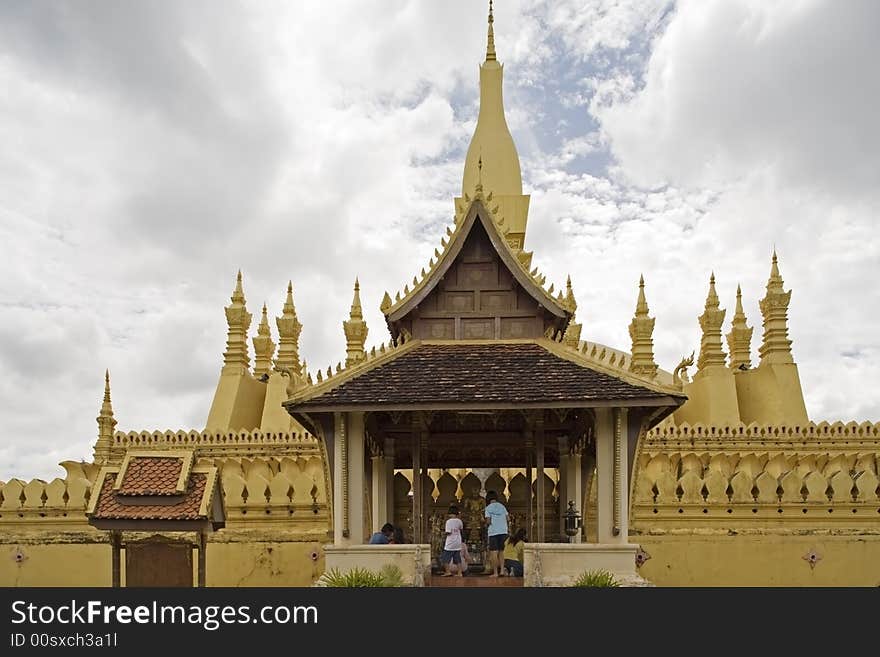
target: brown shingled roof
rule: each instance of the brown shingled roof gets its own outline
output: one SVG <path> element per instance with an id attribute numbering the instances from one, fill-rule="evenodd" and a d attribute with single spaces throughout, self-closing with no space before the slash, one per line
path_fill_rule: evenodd
<path id="1" fill-rule="evenodd" d="M 92 517 L 99 520 L 121 519 L 132 520 L 199 520 L 207 518 L 204 514 L 200 514 L 200 508 L 208 480 L 208 474 L 195 472 L 191 474 L 187 485 L 186 492 L 175 499 L 166 497 L 159 504 L 144 503 L 143 497 L 122 494 L 113 490 L 116 473 L 106 472 L 99 493 L 99 498 Z"/>
<path id="2" fill-rule="evenodd" d="M 183 467 L 183 460 L 179 457 L 132 457 L 124 473 L 124 477 L 117 492 L 122 495 L 174 495 L 179 494 L 177 486 Z"/>
<path id="3" fill-rule="evenodd" d="M 466 344 L 447 343 L 443 344 L 422 344 L 392 360 L 362 373 L 319 395 L 299 402 L 288 402 L 289 408 L 298 409 L 361 404 L 381 406 L 421 403 L 504 404 L 645 400 L 668 400 L 671 395 L 632 383 L 559 356 L 537 343 L 508 343 Z"/>

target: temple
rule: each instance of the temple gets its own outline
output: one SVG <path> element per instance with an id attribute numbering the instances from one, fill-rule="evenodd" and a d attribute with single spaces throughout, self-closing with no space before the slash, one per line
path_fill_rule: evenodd
<path id="1" fill-rule="evenodd" d="M 430 587 L 435 581 L 446 509 L 453 502 L 460 506 L 474 575 L 485 571 L 487 548 L 482 522 L 486 491 L 494 490 L 510 512 L 511 530 L 526 529 L 523 586 L 566 586 L 589 570 L 606 570 L 629 585 L 875 585 L 869 564 L 880 555 L 880 424 L 810 422 L 788 331 L 790 297 L 774 252 L 761 308 L 763 331 L 755 365 L 752 356 L 753 329 L 743 311 L 740 289 L 730 322 L 710 276 L 695 352 L 668 370 L 656 363 L 646 278 L 620 285 L 635 300 L 628 345 L 615 348 L 587 340 L 589 326 L 577 322 L 572 279 L 557 287 L 535 268 L 526 245 L 530 197 L 524 194 L 519 157 L 505 118 L 502 65 L 497 56 L 491 2 L 486 51 L 479 73 L 480 108 L 451 222 L 428 263 L 412 263 L 417 274 L 379 302 L 387 326 L 367 328 L 357 279 L 348 316 L 339 334 L 345 361 L 311 370 L 299 355 L 300 324 L 290 281 L 273 329 L 265 304 L 254 335 L 240 271 L 225 313 L 228 331 L 217 387 L 202 430 L 117 432 L 107 373 L 92 463 L 64 461 L 64 479 L 0 482 L 0 542 L 11 556 L 0 564 L 0 584 L 26 586 L 93 585 L 310 586 L 326 571 L 397 566 L 406 584 Z M 402 529 L 403 543 L 368 545 L 368 538 L 388 521 Z"/>

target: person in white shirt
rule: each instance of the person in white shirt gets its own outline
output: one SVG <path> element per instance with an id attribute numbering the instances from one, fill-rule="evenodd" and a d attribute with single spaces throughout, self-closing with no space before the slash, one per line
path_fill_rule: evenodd
<path id="1" fill-rule="evenodd" d="M 446 522 L 444 531 L 445 539 L 444 547 L 441 558 L 445 571 L 442 576 L 451 576 L 454 574 L 453 569 L 457 567 L 457 576 L 462 577 L 464 568 L 461 557 L 463 524 L 459 516 L 459 508 L 455 505 L 449 506 L 449 517 Z"/>

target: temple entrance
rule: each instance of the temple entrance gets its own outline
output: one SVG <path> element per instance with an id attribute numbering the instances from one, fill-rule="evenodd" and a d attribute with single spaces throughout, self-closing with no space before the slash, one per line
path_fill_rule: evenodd
<path id="1" fill-rule="evenodd" d="M 445 539 L 444 530 L 450 504 L 457 504 L 464 527 L 463 537 L 470 557 L 466 573 L 476 575 L 490 572 L 487 531 L 483 522 L 486 494 L 493 490 L 509 512 L 509 534 L 524 528 L 527 542 L 566 543 L 572 540 L 564 531 L 563 515 L 570 499 L 579 511 L 585 507 L 585 493 L 596 461 L 592 444 L 593 415 L 588 409 L 558 409 L 551 412 L 525 412 L 514 410 L 475 412 L 444 411 L 403 417 L 399 414 L 368 413 L 365 423 L 368 444 L 374 456 L 370 470 L 373 495 L 381 495 L 377 479 L 391 474 L 390 493 L 384 506 L 373 500 L 366 506 L 375 510 L 374 526 L 389 522 L 402 529 L 404 542 L 429 545 L 432 572 L 442 571 L 440 557 Z"/>
<path id="2" fill-rule="evenodd" d="M 451 469 L 429 469 L 425 479 L 426 525 L 426 542 L 431 545 L 432 568 L 436 571 L 441 570 L 439 556 L 444 544 L 444 529 L 449 506 L 454 503 L 459 507 L 464 528 L 463 537 L 471 557 L 467 572 L 471 574 L 489 573 L 486 529 L 483 523 L 486 493 L 494 490 L 510 514 L 510 535 L 522 528 L 526 530 L 527 541 L 534 535 L 535 528 L 529 526 L 529 495 L 525 468 L 456 468 Z M 545 540 L 549 542 L 567 542 L 561 523 L 562 488 L 558 468 L 548 468 L 544 474 L 544 495 Z M 391 523 L 404 529 L 404 539 L 413 542 L 413 510 L 412 470 L 398 470 L 394 476 L 394 517 Z M 537 481 L 534 475 L 531 486 L 532 520 L 538 516 L 535 510 L 540 501 L 537 494 Z"/>

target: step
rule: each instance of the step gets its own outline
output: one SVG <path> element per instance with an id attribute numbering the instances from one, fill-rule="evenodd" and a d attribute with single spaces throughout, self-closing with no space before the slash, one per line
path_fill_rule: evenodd
<path id="1" fill-rule="evenodd" d="M 487 575 L 469 575 L 467 574 L 463 577 L 454 576 L 446 577 L 438 575 L 431 575 L 427 580 L 425 585 L 428 587 L 457 588 L 522 588 L 523 584 L 523 578 L 519 577 L 508 577 L 510 576 L 492 578 Z"/>

